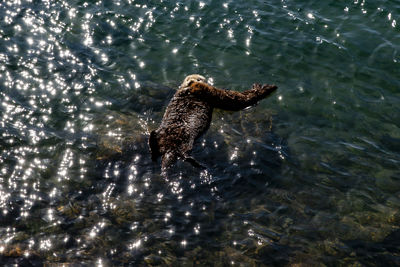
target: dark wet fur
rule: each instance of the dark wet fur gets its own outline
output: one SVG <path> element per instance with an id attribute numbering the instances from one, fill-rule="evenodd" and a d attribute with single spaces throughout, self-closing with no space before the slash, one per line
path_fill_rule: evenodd
<path id="1" fill-rule="evenodd" d="M 149 140 L 149 145 L 154 162 L 160 155 L 162 159 L 162 169 L 164 170 L 173 164 L 179 158 L 188 162 L 197 167 L 203 168 L 204 167 L 189 155 L 191 151 L 195 140 L 201 136 L 209 128 L 212 117 L 213 108 L 217 108 L 234 111 L 240 110 L 255 104 L 262 99 L 266 97 L 276 90 L 278 86 L 272 85 L 266 85 L 254 84 L 252 89 L 241 92 L 218 89 L 203 82 L 191 82 L 188 87 L 182 88 L 177 91 L 168 106 L 163 117 L 161 124 L 157 130 L 151 132 Z"/>

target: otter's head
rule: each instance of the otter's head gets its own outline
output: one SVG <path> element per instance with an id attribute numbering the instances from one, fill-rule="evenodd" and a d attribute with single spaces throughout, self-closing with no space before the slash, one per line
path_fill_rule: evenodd
<path id="1" fill-rule="evenodd" d="M 182 89 L 189 86 L 192 82 L 202 82 L 207 83 L 206 80 L 206 78 L 200 75 L 196 74 L 192 74 L 187 76 L 182 83 L 179 88 Z"/>

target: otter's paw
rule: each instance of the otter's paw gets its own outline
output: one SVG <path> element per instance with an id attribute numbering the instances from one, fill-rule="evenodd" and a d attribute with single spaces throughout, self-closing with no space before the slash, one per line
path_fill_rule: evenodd
<path id="1" fill-rule="evenodd" d="M 262 86 L 262 90 L 267 91 L 275 91 L 278 87 L 276 85 L 264 84 Z"/>
<path id="2" fill-rule="evenodd" d="M 276 85 L 265 84 L 261 85 L 261 84 L 256 83 L 252 85 L 252 90 L 254 90 L 258 93 L 256 94 L 260 94 L 264 96 L 267 96 L 273 92 L 278 88 Z"/>
<path id="3" fill-rule="evenodd" d="M 258 83 L 255 83 L 252 85 L 252 89 L 257 90 L 261 90 L 262 89 L 262 85 Z"/>

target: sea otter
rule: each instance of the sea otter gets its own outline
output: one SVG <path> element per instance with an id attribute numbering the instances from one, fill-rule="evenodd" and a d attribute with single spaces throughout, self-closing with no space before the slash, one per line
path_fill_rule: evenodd
<path id="1" fill-rule="evenodd" d="M 160 155 L 163 162 L 161 163 L 163 172 L 179 158 L 189 162 L 197 167 L 203 167 L 189 155 L 191 151 L 195 140 L 201 136 L 209 128 L 212 116 L 213 109 L 216 108 L 233 111 L 237 111 L 255 104 L 260 100 L 268 96 L 277 89 L 276 85 L 262 84 L 253 84 L 252 89 L 241 92 L 225 90 L 216 88 L 207 83 L 205 77 L 197 74 L 193 74 L 186 77 L 175 94 L 167 107 L 160 125 L 158 128 L 150 133 L 149 144 L 153 161 L 156 161 Z"/>

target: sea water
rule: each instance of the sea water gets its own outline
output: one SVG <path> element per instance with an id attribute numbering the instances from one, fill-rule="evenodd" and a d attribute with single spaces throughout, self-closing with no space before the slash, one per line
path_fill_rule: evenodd
<path id="1" fill-rule="evenodd" d="M 43 1 L 5 0 L 0 2 L 0 263 L 7 265 L 15 264 L 40 266 L 56 264 L 98 266 L 127 265 L 281 266 L 338 265 L 400 265 L 400 239 L 400 3 L 396 1 L 294 1 L 290 0 L 246 1 L 140 1 L 130 0 L 108 1 Z M 250 88 L 253 83 L 274 83 L 279 87 L 278 91 L 255 106 L 240 112 L 214 111 L 211 128 L 196 144 L 192 155 L 207 168 L 199 170 L 184 162 L 178 162 L 166 177 L 160 174 L 160 162 L 151 162 L 147 142 L 149 132 L 157 127 L 172 95 L 185 76 L 198 72 L 216 87 L 242 91 Z"/>

